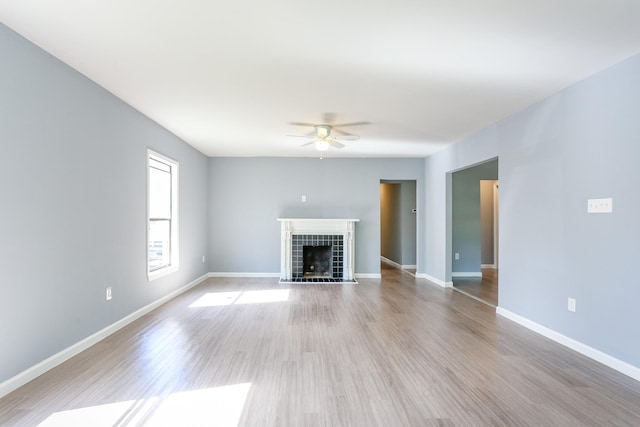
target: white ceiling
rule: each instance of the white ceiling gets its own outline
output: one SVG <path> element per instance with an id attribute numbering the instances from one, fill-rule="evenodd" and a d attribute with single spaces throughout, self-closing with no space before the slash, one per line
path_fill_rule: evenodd
<path id="1" fill-rule="evenodd" d="M 423 157 L 640 51 L 640 1 L 636 0 L 330 0 L 316 1 L 294 0 L 56 0 L 0 0 L 0 21 L 88 77 L 208 156 L 318 156 L 313 147 L 299 147 L 304 140 L 284 135 L 312 130 L 288 125 L 290 121 L 320 122 L 325 112 L 335 113 L 337 122 L 368 121 L 372 124 L 347 129 L 362 136 L 341 150 L 332 149 L 326 156 L 345 157 Z"/>

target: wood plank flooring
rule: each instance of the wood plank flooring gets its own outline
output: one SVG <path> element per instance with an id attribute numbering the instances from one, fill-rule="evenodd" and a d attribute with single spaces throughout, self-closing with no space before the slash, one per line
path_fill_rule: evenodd
<path id="1" fill-rule="evenodd" d="M 496 269 L 484 268 L 486 269 L 482 269 L 482 278 L 454 278 L 453 283 L 454 289 L 462 292 L 479 299 L 495 307 L 498 307 L 498 270 Z"/>
<path id="2" fill-rule="evenodd" d="M 120 426 L 153 425 L 190 426 L 200 425 L 235 426 L 631 426 L 640 425 L 640 383 L 499 317 L 490 307 L 457 292 L 443 289 L 401 271 L 383 268 L 383 279 L 360 279 L 358 284 L 279 284 L 277 279 L 210 279 L 0 400 L 0 426 Z"/>

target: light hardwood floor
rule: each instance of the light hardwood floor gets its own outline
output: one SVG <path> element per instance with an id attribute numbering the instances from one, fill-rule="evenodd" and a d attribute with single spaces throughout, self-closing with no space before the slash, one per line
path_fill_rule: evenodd
<path id="1" fill-rule="evenodd" d="M 454 289 L 475 297 L 495 307 L 498 307 L 498 270 L 496 269 L 484 268 L 486 269 L 482 269 L 482 278 L 454 278 L 453 283 Z"/>
<path id="2" fill-rule="evenodd" d="M 640 426 L 640 383 L 558 345 L 495 314 L 495 310 L 464 295 L 432 285 L 405 272 L 383 268 L 383 280 L 361 279 L 359 284 L 278 284 L 277 279 L 210 279 L 0 400 L 0 426 L 108 426 L 112 425 L 324 426 Z"/>

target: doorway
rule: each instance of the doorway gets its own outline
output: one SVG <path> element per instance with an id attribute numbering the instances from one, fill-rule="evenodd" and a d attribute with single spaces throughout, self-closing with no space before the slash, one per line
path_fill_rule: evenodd
<path id="1" fill-rule="evenodd" d="M 451 274 L 454 289 L 482 302 L 495 307 L 498 303 L 498 281 L 499 204 L 498 159 L 496 159 L 458 171 L 452 173 L 451 188 Z"/>
<path id="2" fill-rule="evenodd" d="M 396 268 L 411 274 L 415 276 L 416 270 L 417 251 L 416 188 L 416 180 L 380 180 L 380 249 L 381 269 L 390 268 Z"/>

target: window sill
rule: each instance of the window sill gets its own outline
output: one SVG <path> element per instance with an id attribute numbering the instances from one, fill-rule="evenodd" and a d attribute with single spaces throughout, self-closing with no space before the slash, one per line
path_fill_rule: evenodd
<path id="1" fill-rule="evenodd" d="M 157 279 L 178 271 L 178 266 L 176 265 L 172 265 L 152 272 L 148 272 L 147 277 L 148 275 L 148 281 L 150 282 Z"/>

